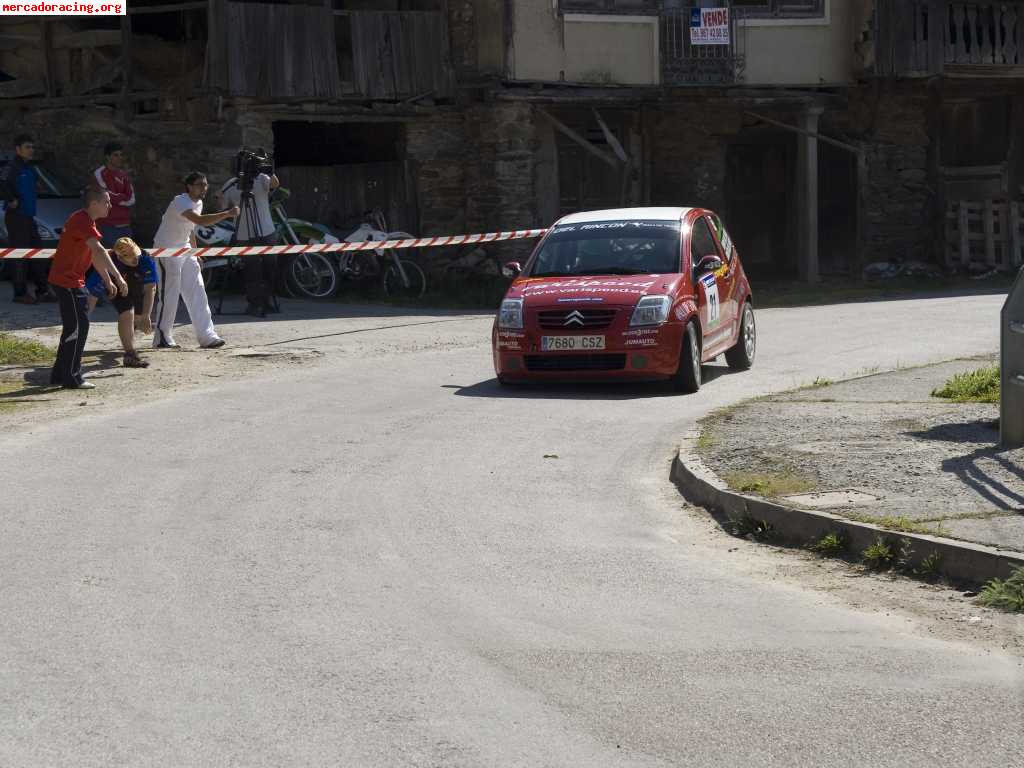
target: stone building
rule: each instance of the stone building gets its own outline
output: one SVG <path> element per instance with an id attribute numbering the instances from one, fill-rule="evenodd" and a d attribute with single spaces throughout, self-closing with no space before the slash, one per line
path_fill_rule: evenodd
<path id="1" fill-rule="evenodd" d="M 346 232 L 366 207 L 383 207 L 392 226 L 426 235 L 539 227 L 572 210 L 622 205 L 700 204 L 722 211 L 746 262 L 755 273 L 816 279 L 822 273 L 854 274 L 862 263 L 891 257 L 939 260 L 946 246 L 950 202 L 1017 198 L 1020 188 L 1020 147 L 1013 129 L 1020 113 L 1018 3 L 956 3 L 939 0 L 344 0 L 261 3 L 236 0 L 135 0 L 124 18 L 3 19 L 0 32 L 0 136 L 32 130 L 47 162 L 74 179 L 87 179 L 107 139 L 125 142 L 139 190 L 138 227 L 150 233 L 186 170 L 206 169 L 215 183 L 229 176 L 230 161 L 241 144 L 273 150 L 284 182 L 292 191 L 290 211 Z M 520 255 L 529 243 L 502 245 L 500 256 Z"/>

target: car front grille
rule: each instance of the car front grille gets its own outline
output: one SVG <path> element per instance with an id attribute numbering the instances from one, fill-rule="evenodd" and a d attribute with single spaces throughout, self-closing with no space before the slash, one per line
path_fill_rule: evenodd
<path id="1" fill-rule="evenodd" d="M 550 330 L 597 330 L 606 328 L 611 325 L 615 318 L 617 311 L 613 309 L 570 309 L 545 310 L 538 312 L 538 323 L 541 329 Z"/>
<path id="2" fill-rule="evenodd" d="M 527 370 L 532 371 L 607 371 L 624 370 L 626 362 L 626 357 L 625 353 L 601 354 L 537 355 L 525 355 L 525 362 Z"/>

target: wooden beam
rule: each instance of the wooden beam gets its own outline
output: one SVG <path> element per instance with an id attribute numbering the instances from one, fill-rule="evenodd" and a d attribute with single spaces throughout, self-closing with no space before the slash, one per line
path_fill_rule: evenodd
<path id="1" fill-rule="evenodd" d="M 549 113 L 544 109 L 538 106 L 537 111 L 550 121 L 554 127 L 588 151 L 613 168 L 619 169 L 620 164 L 616 158 L 602 150 L 582 136 L 571 129 Z"/>
<path id="2" fill-rule="evenodd" d="M 122 54 L 123 78 L 121 97 L 121 105 L 125 120 L 131 119 L 134 112 L 134 103 L 129 97 L 132 87 L 132 34 L 131 21 L 129 15 L 123 15 L 121 19 Z"/>
<path id="3" fill-rule="evenodd" d="M 206 10 L 208 6 L 207 0 L 194 0 L 189 2 L 151 6 L 129 6 L 127 10 L 127 15 L 132 15 L 162 13 L 179 12 L 195 10 Z"/>
<path id="4" fill-rule="evenodd" d="M 803 135 L 808 136 L 858 155 L 862 152 L 862 148 L 823 135 L 817 132 L 808 130 L 779 121 L 747 110 L 746 114 L 769 124 Z"/>
<path id="5" fill-rule="evenodd" d="M 611 147 L 622 163 L 629 165 L 629 158 L 622 145 L 610 130 L 605 122 L 595 107 L 593 113 L 605 137 L 606 141 Z"/>
<path id="6" fill-rule="evenodd" d="M 44 75 L 45 89 L 47 97 L 51 97 L 55 96 L 54 68 L 52 57 L 52 48 L 50 42 L 50 25 L 48 19 L 40 19 L 40 41 L 44 63 Z"/>
<path id="7" fill-rule="evenodd" d="M 121 94 L 102 94 L 98 95 L 60 97 L 50 98 L 45 97 L 9 99 L 2 102 L 3 107 L 24 107 L 41 109 L 74 106 L 84 106 L 97 104 L 106 105 L 122 104 L 124 100 Z M 158 91 L 130 93 L 127 98 L 132 102 L 136 102 L 157 99 L 162 94 Z"/>

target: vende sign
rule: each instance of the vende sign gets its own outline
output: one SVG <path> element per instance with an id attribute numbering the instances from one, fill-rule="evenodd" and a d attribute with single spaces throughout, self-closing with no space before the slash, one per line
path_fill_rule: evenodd
<path id="1" fill-rule="evenodd" d="M 692 45 L 729 45 L 730 39 L 729 8 L 695 8 L 691 10 L 690 39 Z"/>

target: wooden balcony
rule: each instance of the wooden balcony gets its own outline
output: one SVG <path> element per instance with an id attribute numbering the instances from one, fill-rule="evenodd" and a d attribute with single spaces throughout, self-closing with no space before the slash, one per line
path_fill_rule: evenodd
<path id="1" fill-rule="evenodd" d="M 1024 1 L 992 2 L 952 2 L 948 0 L 876 0 L 874 27 L 875 51 L 874 73 L 883 76 L 921 77 L 940 74 L 963 77 L 1024 77 Z"/>
<path id="2" fill-rule="evenodd" d="M 738 27 L 739 9 L 730 9 L 730 40 L 728 45 L 692 45 L 690 38 L 690 8 L 662 10 L 660 21 L 661 78 L 664 86 L 703 86 L 730 85 L 741 81 L 744 65 L 743 41 L 742 32 Z"/>

